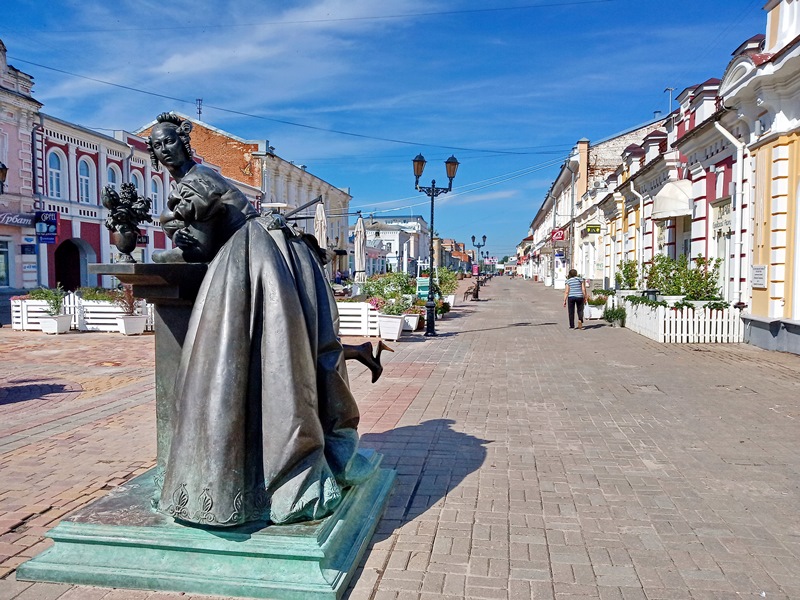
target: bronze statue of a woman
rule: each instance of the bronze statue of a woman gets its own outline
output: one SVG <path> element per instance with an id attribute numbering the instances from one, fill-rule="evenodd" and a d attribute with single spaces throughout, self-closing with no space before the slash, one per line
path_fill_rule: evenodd
<path id="1" fill-rule="evenodd" d="M 174 430 L 157 508 L 185 522 L 213 526 L 234 526 L 250 521 L 293 522 L 318 519 L 329 515 L 340 501 L 343 489 L 371 477 L 374 468 L 357 451 L 359 413 L 348 384 L 343 347 L 337 337 L 335 301 L 318 256 L 278 215 L 259 216 L 239 190 L 213 170 L 194 162 L 189 144 L 189 125 L 174 114 L 161 114 L 148 139 L 151 156 L 169 171 L 176 183 L 161 217 L 163 226 L 177 247 L 158 256 L 160 262 L 210 262 L 192 312 L 175 384 Z"/>

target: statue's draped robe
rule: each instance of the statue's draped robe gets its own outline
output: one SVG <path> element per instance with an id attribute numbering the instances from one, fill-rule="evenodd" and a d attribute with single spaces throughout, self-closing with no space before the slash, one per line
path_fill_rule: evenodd
<path id="1" fill-rule="evenodd" d="M 341 343 L 337 337 L 338 313 L 320 261 L 306 241 L 267 218 L 252 218 L 229 238 L 211 262 L 195 302 L 175 384 L 174 430 L 158 508 L 180 520 L 206 525 L 230 526 L 261 519 L 282 523 L 323 518 L 339 503 L 343 488 L 366 477 L 364 458 L 356 453 L 358 410 L 349 388 Z"/>

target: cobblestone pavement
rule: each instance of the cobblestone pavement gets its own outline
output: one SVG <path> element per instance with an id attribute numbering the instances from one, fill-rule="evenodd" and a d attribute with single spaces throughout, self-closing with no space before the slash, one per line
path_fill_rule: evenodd
<path id="1" fill-rule="evenodd" d="M 461 303 L 437 325 L 440 337 L 405 336 L 385 358 L 384 377 L 374 386 L 360 364 L 351 367 L 351 383 L 362 409 L 363 444 L 381 451 L 398 476 L 393 496 L 348 594 L 349 600 L 516 599 L 800 599 L 800 357 L 741 346 L 658 345 L 629 331 L 590 321 L 584 331 L 568 330 L 560 293 L 530 282 L 497 277 L 481 291 L 481 301 Z M 153 465 L 155 453 L 152 336 L 125 338 L 111 334 L 72 334 L 54 337 L 0 328 L 0 600 L 107 600 L 196 598 L 186 595 L 17 582 L 14 567 L 48 546 L 42 535 L 64 515 Z"/>

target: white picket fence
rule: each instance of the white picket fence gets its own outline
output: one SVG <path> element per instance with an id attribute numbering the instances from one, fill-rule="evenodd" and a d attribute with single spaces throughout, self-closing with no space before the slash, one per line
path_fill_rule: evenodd
<path id="1" fill-rule="evenodd" d="M 744 325 L 738 309 L 730 308 L 722 310 L 703 308 L 688 308 L 676 309 L 659 306 L 634 305 L 625 301 L 626 313 L 625 327 L 641 335 L 661 343 L 739 343 L 744 341 Z"/>
<path id="2" fill-rule="evenodd" d="M 379 336 L 378 311 L 368 303 L 344 302 L 336 302 L 339 313 L 339 335 L 346 336 Z"/>
<path id="3" fill-rule="evenodd" d="M 70 328 L 74 330 L 87 331 L 118 332 L 119 328 L 115 317 L 124 315 L 119 307 L 112 303 L 101 301 L 87 301 L 82 299 L 74 293 L 70 293 L 65 296 L 64 305 L 64 313 L 72 316 Z M 47 307 L 46 302 L 39 300 L 11 300 L 12 329 L 16 330 L 35 331 L 41 331 L 40 317 L 47 316 Z M 140 305 L 143 314 L 148 316 L 146 331 L 152 331 L 154 327 L 153 305 L 142 301 Z"/>

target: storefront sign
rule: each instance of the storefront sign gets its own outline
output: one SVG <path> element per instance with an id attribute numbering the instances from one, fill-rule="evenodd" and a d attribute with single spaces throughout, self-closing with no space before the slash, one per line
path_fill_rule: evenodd
<path id="1" fill-rule="evenodd" d="M 597 224 L 592 224 L 594 225 L 587 225 L 585 229 L 587 234 L 600 234 L 601 232 L 601 225 Z"/>
<path id="2" fill-rule="evenodd" d="M 137 236 L 137 245 L 147 245 L 149 242 L 149 236 L 141 234 Z"/>
<path id="3" fill-rule="evenodd" d="M 763 289 L 767 288 L 767 265 L 752 265 L 752 277 L 751 279 L 753 288 Z"/>
<path id="4" fill-rule="evenodd" d="M 25 255 L 36 255 L 36 248 L 35 244 L 20 244 L 20 254 Z"/>
<path id="5" fill-rule="evenodd" d="M 551 240 L 555 242 L 558 241 L 564 241 L 566 238 L 566 231 L 563 229 L 554 229 L 551 233 Z"/>
<path id="6" fill-rule="evenodd" d="M 39 243 L 50 244 L 56 243 L 56 237 L 58 230 L 58 213 L 54 211 L 35 211 L 34 225 Z"/>
<path id="7" fill-rule="evenodd" d="M 0 225 L 23 227 L 34 227 L 34 215 L 32 214 L 14 213 L 0 212 Z"/>
<path id="8" fill-rule="evenodd" d="M 26 263 L 22 265 L 22 271 L 25 272 L 35 272 L 39 269 L 37 269 L 37 265 L 33 263 Z"/>
<path id="9" fill-rule="evenodd" d="M 719 232 L 724 234 L 731 231 L 732 227 L 731 202 L 726 203 L 713 208 L 713 213 L 714 219 L 712 225 L 715 232 Z"/>

